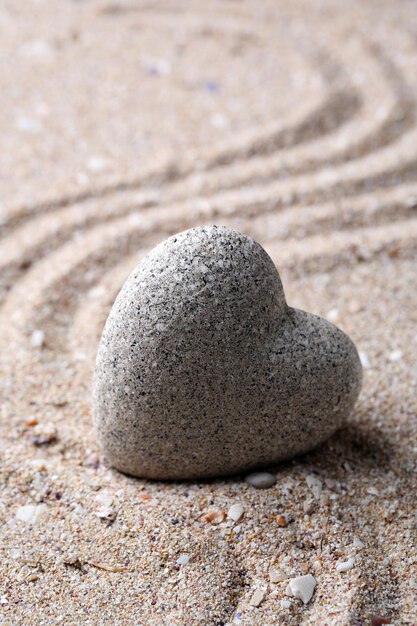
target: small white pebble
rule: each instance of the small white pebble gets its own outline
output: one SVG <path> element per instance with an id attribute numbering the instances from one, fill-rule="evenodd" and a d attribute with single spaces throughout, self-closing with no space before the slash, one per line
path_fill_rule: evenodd
<path id="1" fill-rule="evenodd" d="M 286 589 L 286 593 L 288 596 L 292 596 L 301 600 L 304 604 L 308 603 L 313 595 L 316 584 L 316 579 L 310 574 L 305 575 L 291 579 Z"/>
<path id="2" fill-rule="evenodd" d="M 290 608 L 291 605 L 291 601 L 286 599 L 282 599 L 280 602 L 281 607 L 286 609 Z"/>
<path id="3" fill-rule="evenodd" d="M 179 565 L 184 565 L 188 563 L 190 559 L 190 556 L 186 554 L 183 554 L 179 556 L 176 562 Z"/>
<path id="4" fill-rule="evenodd" d="M 311 475 L 307 475 L 305 478 L 306 481 L 308 486 L 316 499 L 320 499 L 320 498 L 322 491 L 322 481 L 316 476 L 312 474 Z"/>
<path id="5" fill-rule="evenodd" d="M 16 519 L 29 524 L 34 525 L 47 510 L 47 504 L 39 504 L 37 505 L 24 505 L 19 507 L 16 512 Z"/>
<path id="6" fill-rule="evenodd" d="M 88 297 L 92 299 L 97 299 L 102 297 L 106 295 L 106 291 L 104 287 L 102 286 L 97 286 L 93 288 L 88 292 Z"/>
<path id="7" fill-rule="evenodd" d="M 250 605 L 258 608 L 264 599 L 266 594 L 265 590 L 263 590 L 257 589 L 253 594 L 250 601 Z"/>
<path id="8" fill-rule="evenodd" d="M 95 496 L 95 501 L 103 506 L 108 507 L 112 505 L 113 501 L 113 497 L 107 490 L 103 489 Z"/>
<path id="9" fill-rule="evenodd" d="M 260 472 L 256 473 L 252 473 L 246 477 L 245 481 L 254 487 L 260 489 L 272 487 L 276 482 L 276 476 L 268 472 Z"/>
<path id="10" fill-rule="evenodd" d="M 378 496 L 380 495 L 378 490 L 374 487 L 370 487 L 367 489 L 367 493 L 371 495 Z"/>
<path id="11" fill-rule="evenodd" d="M 77 515 L 82 516 L 84 515 L 86 511 L 81 505 L 77 504 L 73 509 L 73 512 Z"/>
<path id="12" fill-rule="evenodd" d="M 91 156 L 86 163 L 86 166 L 90 171 L 95 172 L 99 172 L 105 169 L 108 165 L 108 160 L 102 157 L 98 156 Z"/>
<path id="13" fill-rule="evenodd" d="M 21 46 L 18 51 L 21 56 L 28 58 L 44 59 L 48 59 L 53 56 L 53 48 L 47 40 L 39 39 L 34 39 L 28 41 Z"/>
<path id="14" fill-rule="evenodd" d="M 238 522 L 242 517 L 244 513 L 244 508 L 242 504 L 240 503 L 236 503 L 230 507 L 227 514 L 228 518 L 236 522 Z"/>
<path id="15" fill-rule="evenodd" d="M 332 322 L 337 320 L 339 316 L 339 310 L 336 308 L 332 308 L 334 309 L 331 309 L 327 312 L 326 317 L 328 320 Z"/>
<path id="16" fill-rule="evenodd" d="M 214 127 L 219 128 L 223 128 L 228 125 L 227 124 L 227 118 L 221 114 L 213 114 L 210 118 L 210 122 Z"/>
<path id="17" fill-rule="evenodd" d="M 395 350 L 390 353 L 388 358 L 389 358 L 390 361 L 395 362 L 401 360 L 403 353 L 401 350 Z"/>
<path id="18" fill-rule="evenodd" d="M 40 472 L 47 469 L 48 465 L 48 461 L 45 459 L 37 458 L 39 459 L 34 459 L 29 462 L 30 466 L 32 467 L 34 471 L 39 472 Z"/>
<path id="19" fill-rule="evenodd" d="M 15 560 L 16 559 L 18 559 L 22 557 L 22 552 L 18 549 L 12 549 L 10 553 L 10 557 Z"/>
<path id="20" fill-rule="evenodd" d="M 32 332 L 30 339 L 31 346 L 35 348 L 39 348 L 43 347 L 45 340 L 45 336 L 44 331 L 37 329 Z"/>
<path id="21" fill-rule="evenodd" d="M 366 369 L 370 368 L 370 362 L 368 356 L 365 352 L 361 351 L 359 351 L 358 354 L 363 368 Z"/>
<path id="22" fill-rule="evenodd" d="M 354 537 L 353 543 L 353 547 L 360 549 L 361 548 L 365 547 L 365 545 L 358 537 Z"/>
<path id="23" fill-rule="evenodd" d="M 16 119 L 16 127 L 19 131 L 27 133 L 38 133 L 41 129 L 40 123 L 35 119 L 22 115 Z"/>
<path id="24" fill-rule="evenodd" d="M 340 573 L 342 573 L 348 571 L 352 569 L 354 565 L 354 559 L 350 557 L 347 561 L 338 563 L 336 566 L 336 571 Z"/>
<path id="25" fill-rule="evenodd" d="M 7 597 L 3 595 L 3 596 L 0 597 L 0 605 L 4 605 L 8 604 L 8 601 Z"/>
<path id="26" fill-rule="evenodd" d="M 409 579 L 409 585 L 412 589 L 416 589 L 417 587 L 417 580 L 413 577 Z"/>

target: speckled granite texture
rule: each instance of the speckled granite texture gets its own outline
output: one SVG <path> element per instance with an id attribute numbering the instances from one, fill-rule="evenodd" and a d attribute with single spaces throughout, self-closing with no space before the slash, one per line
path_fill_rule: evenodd
<path id="1" fill-rule="evenodd" d="M 279 275 L 271 259 L 260 245 L 249 237 L 224 227 L 208 226 L 190 229 L 170 238 L 153 249 L 131 274 L 115 301 L 104 330 L 97 357 L 94 387 L 94 415 L 103 454 L 110 464 L 123 472 L 142 477 L 162 479 L 195 478 L 230 474 L 288 459 L 313 447 L 330 435 L 344 422 L 359 395 L 362 373 L 357 351 L 348 337 L 334 325 L 314 315 L 288 307 Z"/>

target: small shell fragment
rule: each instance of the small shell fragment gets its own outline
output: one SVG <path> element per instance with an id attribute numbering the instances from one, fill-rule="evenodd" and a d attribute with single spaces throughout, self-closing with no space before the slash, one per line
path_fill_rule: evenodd
<path id="1" fill-rule="evenodd" d="M 353 547 L 359 549 L 360 549 L 366 546 L 365 545 L 358 537 L 354 537 L 353 542 Z"/>
<path id="2" fill-rule="evenodd" d="M 352 569 L 354 565 L 354 560 L 351 556 L 347 561 L 338 563 L 336 566 L 336 571 L 340 573 L 345 572 Z"/>
<path id="3" fill-rule="evenodd" d="M 145 493 L 141 493 L 137 495 L 138 500 L 143 501 L 148 501 L 152 499 L 152 498 L 151 494 L 147 493 L 143 492 Z"/>
<path id="4" fill-rule="evenodd" d="M 106 490 L 102 489 L 95 497 L 95 501 L 104 507 L 110 507 L 112 504 L 114 499 L 112 495 Z"/>
<path id="5" fill-rule="evenodd" d="M 246 482 L 256 488 L 260 489 L 272 487 L 276 482 L 276 476 L 268 472 L 256 472 L 258 473 L 253 473 L 249 475 L 245 478 L 245 482 Z"/>
<path id="6" fill-rule="evenodd" d="M 65 556 L 63 560 L 63 564 L 66 566 L 70 566 L 74 568 L 83 572 L 87 571 L 84 568 L 84 563 L 77 554 L 73 553 L 70 553 Z"/>
<path id="7" fill-rule="evenodd" d="M 226 511 L 218 509 L 220 510 L 211 510 L 209 511 L 201 517 L 202 520 L 213 524 L 219 524 L 224 521 L 224 520 L 226 516 L 225 512 Z"/>
<path id="8" fill-rule="evenodd" d="M 115 520 L 117 516 L 117 512 L 113 506 L 112 507 L 114 498 L 107 490 L 104 489 L 96 495 L 95 500 L 100 506 L 99 506 L 98 510 L 94 511 L 94 515 L 98 517 L 111 523 Z"/>
<path id="9" fill-rule="evenodd" d="M 128 570 L 129 569 L 125 566 L 114 566 L 100 563 L 92 561 L 89 561 L 89 564 L 98 569 L 99 569 L 110 572 L 117 573 L 123 572 Z"/>
<path id="10" fill-rule="evenodd" d="M 279 526 L 283 528 L 287 527 L 290 522 L 293 521 L 293 517 L 291 513 L 287 512 L 286 512 L 282 514 L 278 514 L 275 518 L 275 520 L 278 525 Z"/>
<path id="11" fill-rule="evenodd" d="M 94 510 L 94 515 L 101 519 L 105 520 L 109 522 L 114 522 L 117 516 L 117 511 L 115 511 L 112 507 L 104 506 L 95 511 Z"/>
<path id="12" fill-rule="evenodd" d="M 311 499 L 306 499 L 303 503 L 303 510 L 305 514 L 311 515 L 314 511 L 316 506 L 314 500 L 310 498 Z"/>
<path id="13" fill-rule="evenodd" d="M 291 579 L 286 589 L 286 593 L 288 596 L 292 596 L 301 600 L 304 604 L 308 603 L 313 595 L 316 584 L 316 579 L 310 574 L 305 575 Z"/>
<path id="14" fill-rule="evenodd" d="M 321 498 L 320 497 L 322 492 L 322 481 L 316 476 L 312 474 L 308 475 L 307 475 L 305 479 L 309 488 L 314 496 L 317 500 Z"/>
<path id="15" fill-rule="evenodd" d="M 240 503 L 236 503 L 229 508 L 227 515 L 228 518 L 236 522 L 238 522 L 242 517 L 244 513 L 244 508 L 242 504 Z"/>
<path id="16" fill-rule="evenodd" d="M 288 575 L 281 569 L 276 569 L 275 567 L 271 566 L 269 569 L 269 578 L 272 583 L 276 583 L 281 582 L 287 579 L 288 579 Z"/>
<path id="17" fill-rule="evenodd" d="M 38 575 L 34 573 L 32 573 L 28 575 L 26 579 L 28 583 L 29 582 L 34 582 L 38 580 Z"/>
<path id="18" fill-rule="evenodd" d="M 266 592 L 265 590 L 257 589 L 253 594 L 250 600 L 250 605 L 258 608 L 265 598 Z"/>
<path id="19" fill-rule="evenodd" d="M 190 559 L 190 556 L 186 554 L 181 554 L 176 561 L 176 564 L 180 565 L 184 565 L 188 563 Z"/>
<path id="20" fill-rule="evenodd" d="M 33 417 L 30 418 L 28 418 L 25 422 L 25 427 L 33 427 L 39 424 L 37 418 Z"/>
<path id="21" fill-rule="evenodd" d="M 58 438 L 57 428 L 51 423 L 41 423 L 34 426 L 34 428 L 32 432 L 33 436 L 31 441 L 34 445 L 39 447 L 44 445 L 56 442 Z"/>

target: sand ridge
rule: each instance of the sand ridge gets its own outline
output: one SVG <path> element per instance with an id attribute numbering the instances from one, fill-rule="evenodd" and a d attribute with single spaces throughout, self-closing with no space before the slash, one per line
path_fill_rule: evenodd
<path id="1" fill-rule="evenodd" d="M 245 2 L 110 2 L 65 3 L 52 17 L 46 0 L 7 5 L 1 15 L 5 36 L 0 45 L 10 62 L 0 78 L 3 102 L 0 117 L 4 145 L 1 159 L 0 352 L 2 421 L 0 618 L 4 624 L 46 624 L 290 624 L 369 625 L 379 616 L 399 625 L 416 621 L 416 401 L 415 397 L 417 196 L 416 133 L 416 15 L 412 2 L 323 3 Z M 133 480 L 100 465 L 90 413 L 91 372 L 98 341 L 109 308 L 129 272 L 148 250 L 170 234 L 203 223 L 217 223 L 249 233 L 263 244 L 279 268 L 289 304 L 334 320 L 356 341 L 366 367 L 363 391 L 349 426 L 313 453 L 276 468 L 277 484 L 267 490 L 256 490 L 239 477 L 223 481 L 167 484 Z M 296 600 L 286 607 L 285 582 L 271 583 L 268 572 L 272 564 L 291 578 L 310 571 L 318 581 L 314 596 L 306 607 Z M 211 509 L 223 511 L 240 501 L 245 509 L 243 519 L 212 524 L 201 518 Z M 19 519 L 20 506 L 42 505 L 34 525 Z M 307 478 L 313 475 L 321 482 L 321 496 L 313 496 Z M 339 574 L 336 565 L 354 556 L 354 568 Z M 258 589 L 266 592 L 258 608 L 249 604 Z M 277 520 L 281 516 L 293 520 L 282 527 Z"/>

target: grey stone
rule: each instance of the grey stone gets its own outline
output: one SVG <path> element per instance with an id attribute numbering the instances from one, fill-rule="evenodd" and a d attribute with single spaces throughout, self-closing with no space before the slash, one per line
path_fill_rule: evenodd
<path id="1" fill-rule="evenodd" d="M 280 278 L 273 262 L 261 246 L 249 237 L 224 227 L 207 226 L 192 229 L 171 237 L 153 249 L 131 274 L 115 301 L 104 329 L 97 356 L 93 394 L 94 416 L 102 451 L 108 463 L 121 471 L 135 476 L 159 479 L 191 479 L 237 473 L 288 459 L 317 445 L 342 425 L 352 408 L 360 391 L 362 372 L 357 351 L 350 339 L 338 328 L 317 316 L 288 307 Z"/>

